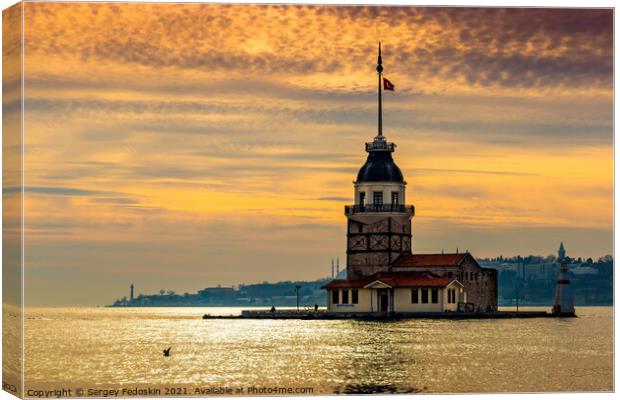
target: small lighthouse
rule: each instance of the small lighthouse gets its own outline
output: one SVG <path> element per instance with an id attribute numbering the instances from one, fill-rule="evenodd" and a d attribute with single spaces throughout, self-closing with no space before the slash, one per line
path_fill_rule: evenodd
<path id="1" fill-rule="evenodd" d="M 130 286 L 130 301 L 129 299 L 130 304 L 132 304 L 134 300 L 134 286 L 133 282 Z"/>
<path id="2" fill-rule="evenodd" d="M 575 316 L 575 309 L 574 309 L 572 293 L 570 287 L 570 282 L 567 277 L 568 270 L 563 243 L 561 243 L 558 252 L 558 262 L 560 265 L 556 288 L 554 304 L 552 310 L 552 314 L 558 316 Z"/>

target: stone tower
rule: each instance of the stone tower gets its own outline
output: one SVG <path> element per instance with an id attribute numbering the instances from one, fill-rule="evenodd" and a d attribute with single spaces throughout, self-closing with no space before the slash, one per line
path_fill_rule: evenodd
<path id="1" fill-rule="evenodd" d="M 575 312 L 572 294 L 570 286 L 570 282 L 567 277 L 568 270 L 563 243 L 561 243 L 558 253 L 558 262 L 560 265 L 556 287 L 554 304 L 552 310 L 552 314 L 560 316 L 574 316 Z"/>
<path id="2" fill-rule="evenodd" d="M 365 149 L 368 154 L 366 162 L 359 171 L 354 186 L 354 205 L 344 207 L 347 220 L 347 279 L 355 279 L 390 270 L 393 262 L 403 253 L 411 254 L 412 247 L 411 221 L 414 214 L 414 207 L 405 204 L 405 182 L 401 171 L 392 158 L 396 145 L 387 141 L 382 132 L 382 102 L 381 98 L 382 82 L 382 66 L 381 49 L 380 44 L 377 69 L 379 79 L 378 92 L 378 133 L 372 142 L 366 143 Z"/>

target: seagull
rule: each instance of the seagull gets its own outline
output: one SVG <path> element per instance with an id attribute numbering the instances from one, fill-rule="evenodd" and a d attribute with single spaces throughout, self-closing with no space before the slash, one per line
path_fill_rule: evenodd
<path id="1" fill-rule="evenodd" d="M 171 347 L 167 348 L 169 349 L 164 349 L 163 352 L 163 356 L 165 357 L 169 357 L 170 355 Z"/>

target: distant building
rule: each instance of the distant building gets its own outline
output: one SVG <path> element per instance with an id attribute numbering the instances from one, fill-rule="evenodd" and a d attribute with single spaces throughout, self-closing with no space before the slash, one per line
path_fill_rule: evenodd
<path id="1" fill-rule="evenodd" d="M 223 287 L 220 286 L 216 287 L 212 287 L 203 289 L 198 291 L 198 296 L 206 302 L 210 304 L 223 304 L 236 300 L 239 294 L 233 287 Z"/>
<path id="2" fill-rule="evenodd" d="M 595 268 L 586 266 L 576 265 L 575 267 L 571 267 L 569 264 L 569 269 L 572 274 L 577 275 L 597 275 L 599 274 L 599 270 Z"/>
<path id="3" fill-rule="evenodd" d="M 565 260 L 566 256 L 565 247 L 564 249 L 563 241 L 561 241 L 560 246 L 558 250 L 558 262 L 560 263 Z"/>
<path id="4" fill-rule="evenodd" d="M 379 76 L 378 99 L 378 133 L 372 142 L 366 144 L 367 160 L 358 173 L 354 186 L 354 205 L 344 206 L 347 219 L 347 258 L 346 279 L 335 279 L 324 286 L 328 293 L 328 312 L 411 312 L 454 311 L 460 308 L 479 311 L 492 311 L 497 309 L 497 272 L 493 269 L 481 267 L 469 253 L 437 254 L 412 254 L 412 237 L 411 222 L 415 212 L 414 206 L 406 204 L 405 192 L 406 183 L 402 173 L 391 156 L 397 146 L 387 141 L 382 132 L 381 92 L 383 84 L 381 50 L 379 46 L 377 71 Z"/>

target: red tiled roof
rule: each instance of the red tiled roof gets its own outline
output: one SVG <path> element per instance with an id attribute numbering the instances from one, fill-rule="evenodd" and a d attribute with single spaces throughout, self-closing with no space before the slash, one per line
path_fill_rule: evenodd
<path id="1" fill-rule="evenodd" d="M 371 282 L 367 279 L 354 279 L 350 280 L 342 279 L 335 279 L 329 282 L 321 288 L 360 288 L 366 285 Z"/>
<path id="2" fill-rule="evenodd" d="M 378 273 L 365 278 L 360 279 L 344 280 L 340 279 L 332 280 L 322 288 L 362 288 L 377 281 L 385 284 L 391 287 L 445 287 L 455 280 L 454 278 L 438 277 L 430 273 L 424 272 L 395 272 L 391 273 Z"/>
<path id="3" fill-rule="evenodd" d="M 444 287 L 448 285 L 456 279 L 452 278 L 426 277 L 417 278 L 413 277 L 393 278 L 387 277 L 385 278 L 380 278 L 376 280 L 387 285 L 391 287 Z"/>
<path id="4" fill-rule="evenodd" d="M 472 257 L 467 253 L 455 253 L 451 254 L 415 254 L 402 256 L 395 261 L 394 266 L 397 267 L 423 267 L 446 266 L 458 266 L 467 256 Z"/>

